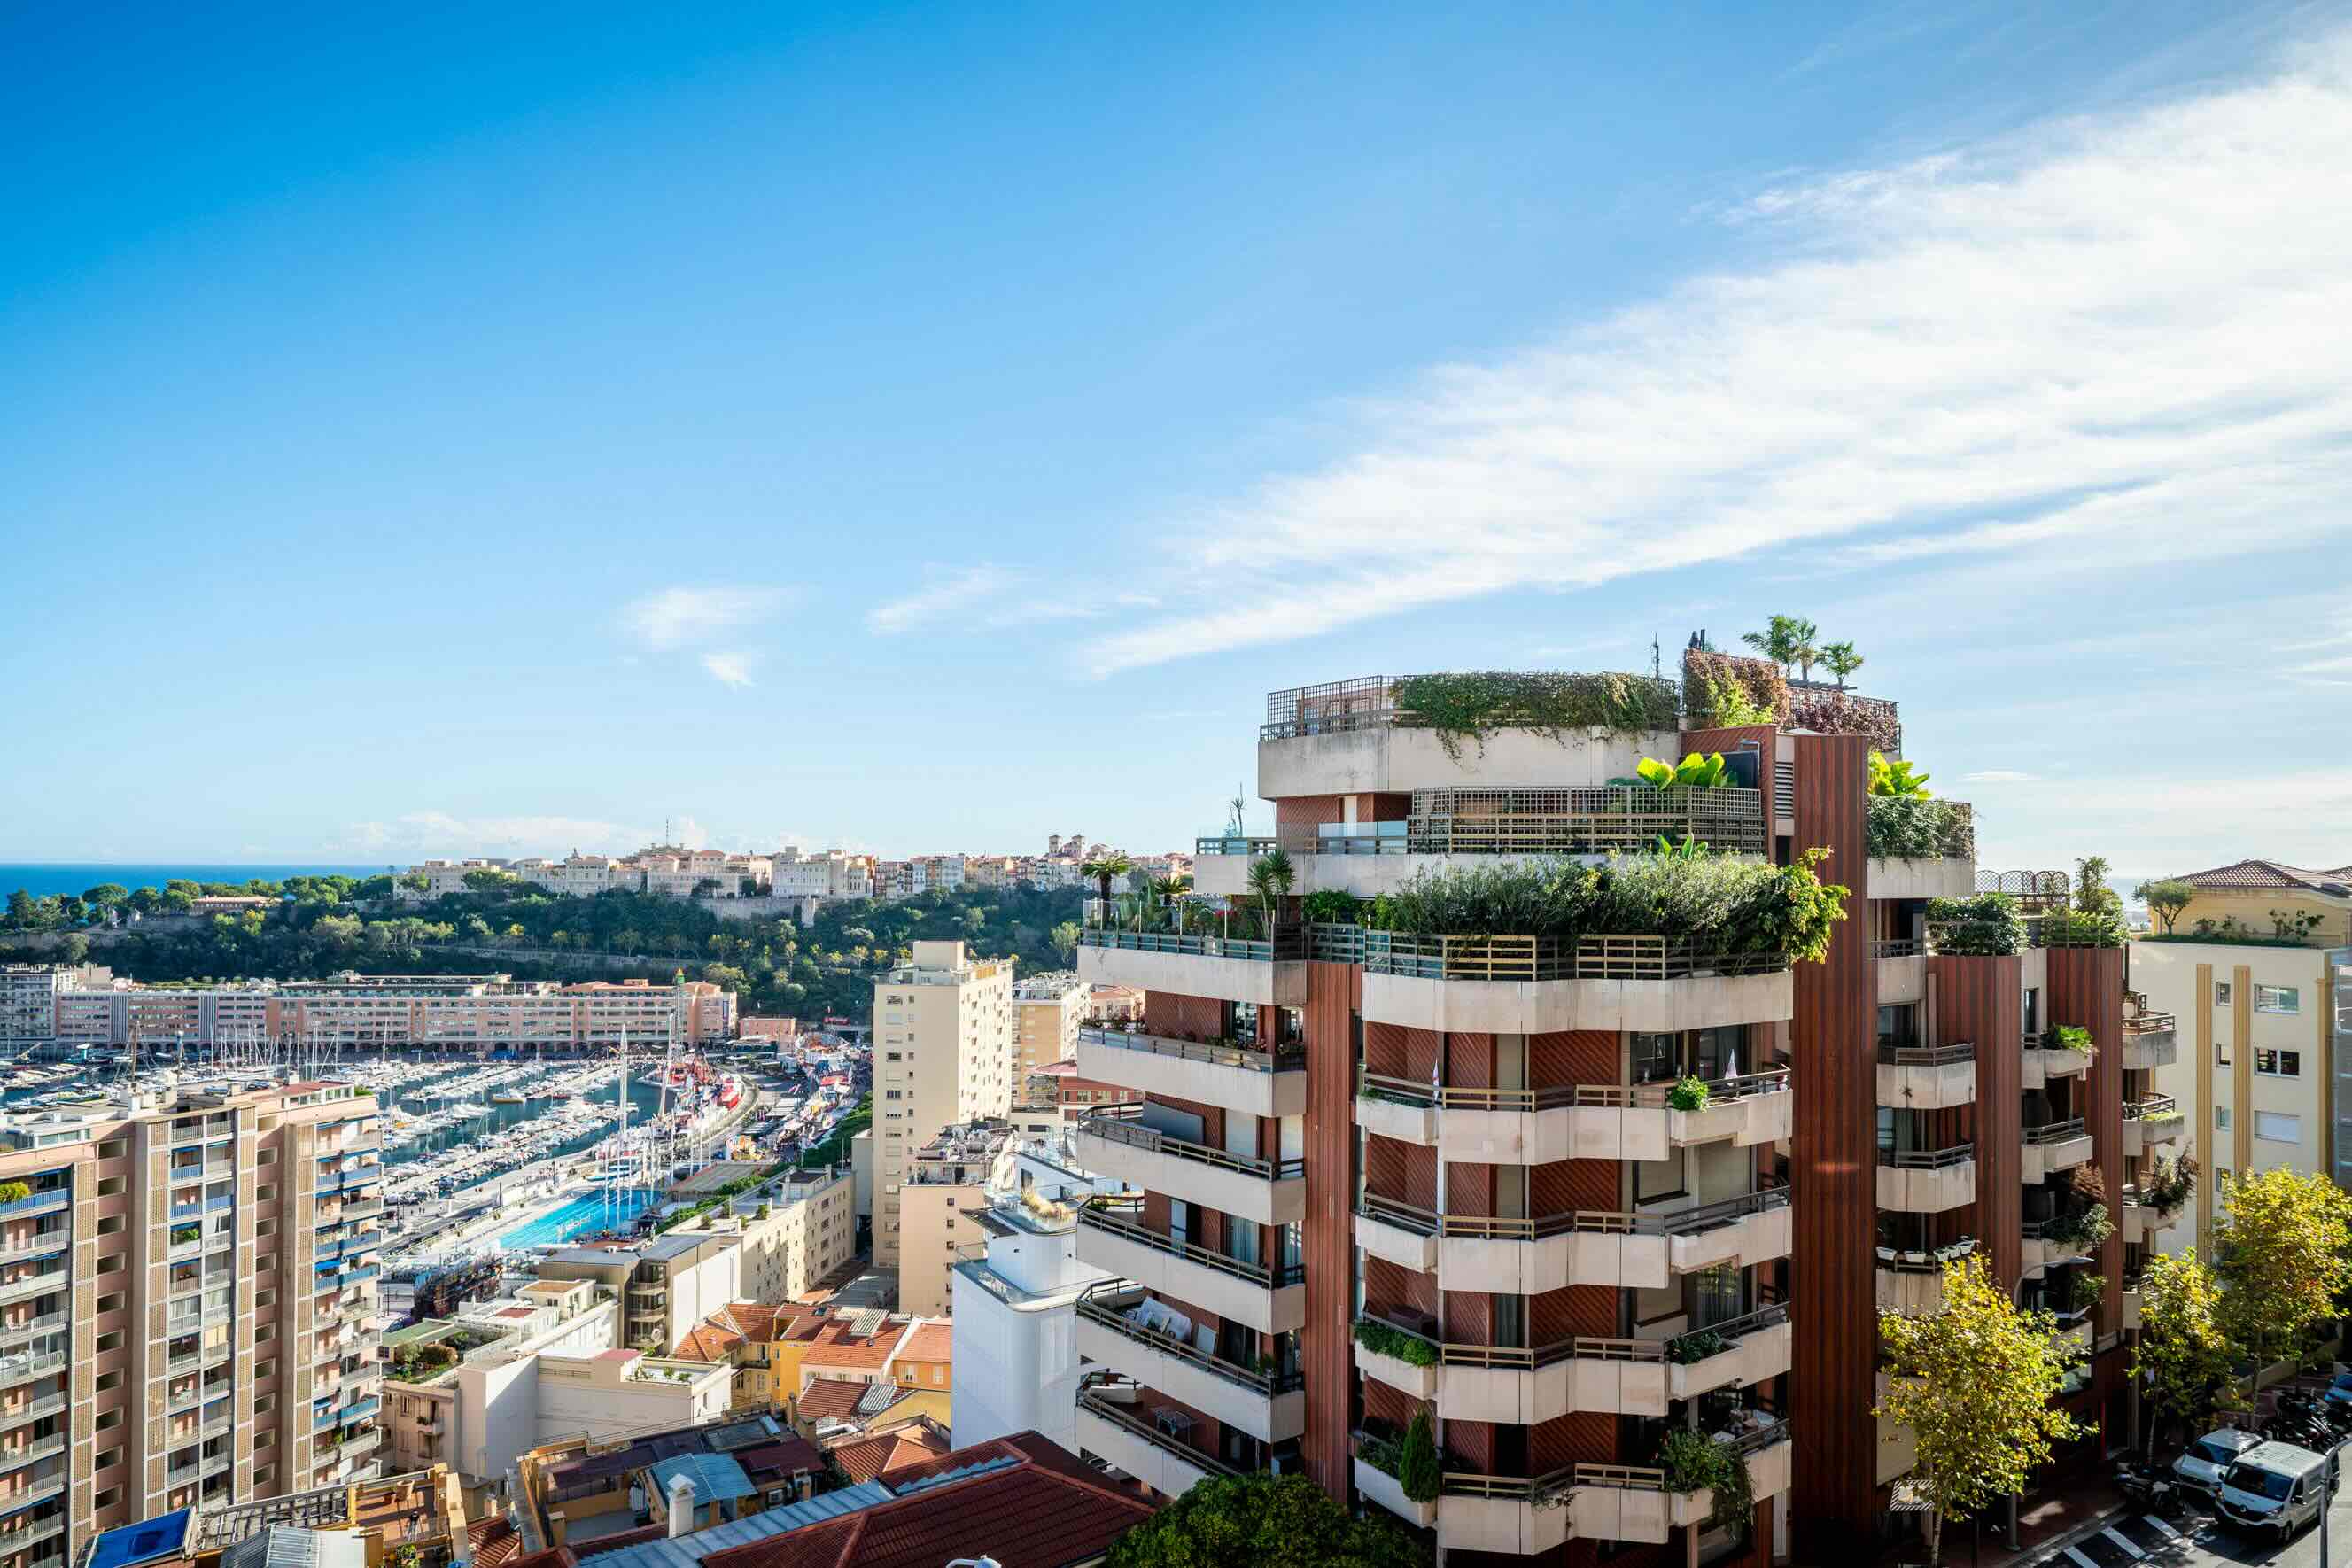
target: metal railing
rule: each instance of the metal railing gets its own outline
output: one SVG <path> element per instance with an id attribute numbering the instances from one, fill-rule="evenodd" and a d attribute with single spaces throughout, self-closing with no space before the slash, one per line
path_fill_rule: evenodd
<path id="1" fill-rule="evenodd" d="M 1290 856 L 1509 855 L 1539 856 L 1643 850 L 1662 837 L 1675 843 L 1687 837 L 1721 852 L 1761 853 L 1768 844 L 1761 791 L 1741 786 L 1658 789 L 1642 785 L 1548 789 L 1441 789 L 1414 791 L 1409 819 L 1361 824 L 1348 832 L 1343 824 L 1321 824 L 1279 831 L 1272 836 L 1204 836 L 1196 839 L 1196 854 L 1207 857 L 1255 857 L 1278 848 Z"/>
<path id="2" fill-rule="evenodd" d="M 1873 959 L 1896 959 L 1918 957 L 1926 953 L 1926 943 L 1918 939 L 1872 939 L 1867 945 L 1867 956 Z"/>
<path id="3" fill-rule="evenodd" d="M 2086 1125 L 2082 1118 L 2070 1118 L 2020 1129 L 2021 1141 L 2027 1146 L 2039 1146 L 2086 1135 Z"/>
<path id="4" fill-rule="evenodd" d="M 1129 1320 L 1120 1310 L 1150 1299 L 1147 1291 L 1129 1282 L 1109 1282 L 1091 1288 L 1076 1300 L 1076 1315 L 1107 1328 L 1143 1348 L 1177 1358 L 1196 1369 L 1269 1398 L 1304 1387 L 1304 1373 L 1296 1368 L 1287 1371 L 1265 1370 L 1243 1365 L 1197 1348 L 1188 1341 Z"/>
<path id="5" fill-rule="evenodd" d="M 1213 1455 L 1186 1444 L 1132 1415 L 1130 1407 L 1123 1406 L 1091 1392 L 1081 1392 L 1077 1397 L 1077 1407 L 1116 1426 L 1152 1446 L 1214 1476 L 1234 1477 L 1244 1472 Z"/>
<path id="6" fill-rule="evenodd" d="M 1268 692 L 1265 719 L 1259 734 L 1263 742 L 1382 728 L 1428 728 L 1428 720 L 1398 703 L 1397 689 L 1413 677 L 1378 676 L 1328 682 Z M 1679 719 L 1662 717 L 1679 713 L 1679 689 L 1675 682 L 1649 676 L 1600 672 L 1647 691 L 1647 709 L 1662 715 L 1660 729 L 1674 729 Z M 1516 717 L 1507 710 L 1497 710 L 1489 717 L 1490 727 L 1499 729 L 1528 726 L 1551 728 L 1539 710 Z M 1529 686 L 1538 686 L 1559 672 L 1510 672 Z"/>
<path id="7" fill-rule="evenodd" d="M 2158 1094 L 2135 1101 L 2126 1101 L 2123 1107 L 2123 1121 L 2129 1121 L 2160 1119 L 2180 1115 L 2177 1098 L 2168 1095 Z"/>
<path id="8" fill-rule="evenodd" d="M 1359 1092 L 1361 1096 L 1413 1105 L 1471 1110 L 1523 1112 L 1572 1107 L 1665 1110 L 1674 1082 L 1632 1085 L 1562 1085 L 1534 1089 L 1501 1089 L 1440 1086 L 1415 1079 L 1375 1073 L 1359 1067 Z M 1711 1104 L 1788 1091 L 1791 1079 L 1788 1068 L 1772 1069 L 1706 1080 Z"/>
<path id="9" fill-rule="evenodd" d="M 65 1210 L 70 1201 L 70 1191 L 60 1187 L 0 1205 L 0 1219 L 35 1215 Z"/>
<path id="10" fill-rule="evenodd" d="M 2041 914 L 2065 908 L 2071 896 L 2072 879 L 2065 871 L 1998 871 L 1981 868 L 1975 878 L 1977 893 L 2001 892 L 2015 900 L 2021 914 Z"/>
<path id="11" fill-rule="evenodd" d="M 1882 1166 L 1902 1169 L 1923 1170 L 1946 1169 L 1975 1162 L 1976 1144 L 1969 1142 L 1935 1151 L 1878 1149 L 1877 1163 Z"/>
<path id="12" fill-rule="evenodd" d="M 1876 1266 L 1893 1272 L 1939 1273 L 1948 1262 L 1975 1254 L 1979 1244 L 1975 1238 L 1964 1238 L 1958 1242 L 1938 1247 L 1924 1249 L 1877 1248 Z"/>
<path id="13" fill-rule="evenodd" d="M 1081 947 L 1267 963 L 1302 959 L 1306 952 L 1305 934 L 1298 926 L 1278 927 L 1273 939 L 1237 939 L 1213 935 L 1156 931 L 1131 931 L 1091 924 L 1079 931 Z"/>
<path id="14" fill-rule="evenodd" d="M 1147 1033 L 1139 1027 L 1089 1026 L 1077 1030 L 1078 1043 L 1174 1058 L 1203 1064 L 1264 1073 L 1304 1069 L 1307 1064 L 1304 1044 L 1281 1046 L 1271 1050 L 1224 1042 L 1195 1042 Z"/>
<path id="15" fill-rule="evenodd" d="M 1211 1249 L 1149 1229 L 1139 1221 L 1123 1217 L 1125 1214 L 1140 1214 L 1140 1204 L 1086 1205 L 1079 1210 L 1078 1224 L 1171 1257 L 1235 1278 L 1262 1289 L 1273 1289 L 1305 1283 L 1304 1263 L 1276 1267 L 1235 1259 Z"/>
<path id="16" fill-rule="evenodd" d="M 1934 1067 L 1973 1061 L 1976 1056 L 1976 1046 L 1971 1042 L 1957 1042 L 1938 1047 L 1895 1044 L 1880 1044 L 1877 1060 L 1886 1065 Z"/>
<path id="17" fill-rule="evenodd" d="M 1369 930 L 1363 935 L 1366 973 L 1433 980 L 1478 980 L 1518 983 L 1568 980 L 1672 980 L 1705 975 L 1745 975 L 1785 972 L 1790 966 L 1785 953 L 1734 953 L 1711 952 L 1691 939 L 1644 935 L 1595 935 L 1570 939 L 1501 935 L 1414 935 Z"/>
<path id="18" fill-rule="evenodd" d="M 1423 1235 L 1494 1240 L 1529 1241 L 1569 1234 L 1658 1237 L 1697 1234 L 1788 1205 L 1789 1189 L 1775 1185 L 1727 1200 L 1676 1210 L 1640 1212 L 1593 1210 L 1573 1210 L 1541 1215 L 1511 1217 L 1441 1213 L 1370 1192 L 1363 1194 L 1358 1214 Z"/>
<path id="19" fill-rule="evenodd" d="M 1143 1150 L 1215 1167 L 1268 1181 L 1304 1178 L 1304 1157 L 1271 1160 L 1236 1154 L 1219 1148 L 1169 1135 L 1134 1121 L 1133 1107 L 1108 1107 L 1097 1110 L 1080 1121 L 1080 1131 Z"/>

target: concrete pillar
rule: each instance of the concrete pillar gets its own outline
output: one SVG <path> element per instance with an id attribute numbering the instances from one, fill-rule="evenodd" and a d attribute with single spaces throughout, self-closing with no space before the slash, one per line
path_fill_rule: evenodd
<path id="1" fill-rule="evenodd" d="M 678 1539 L 693 1532 L 695 1521 L 694 1518 L 696 1489 L 692 1480 L 682 1473 L 673 1478 L 668 1486 L 668 1505 L 667 1535 L 669 1539 Z"/>

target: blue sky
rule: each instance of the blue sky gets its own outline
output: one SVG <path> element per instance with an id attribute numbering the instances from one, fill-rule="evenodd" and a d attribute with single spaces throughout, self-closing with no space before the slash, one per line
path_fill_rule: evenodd
<path id="1" fill-rule="evenodd" d="M 2345 587 L 2352 477 L 2352 13 L 2334 8 L 2076 4 L 1733 7 L 552 7 L 9 9 L 0 29 L 0 463 L 10 742 L 0 753 L 0 859 L 383 858 L 625 847 L 671 817 L 722 847 L 1017 849 L 1073 830 L 1144 849 L 1187 844 L 1245 780 L 1266 689 L 1431 667 L 1644 668 L 1650 647 L 1801 612 L 1864 647 L 1865 689 L 1902 700 L 1911 752 L 1979 811 L 1989 863 L 2042 866 L 2095 849 L 2132 874 L 2262 854 L 2326 865 L 2351 858 L 2352 593 Z"/>

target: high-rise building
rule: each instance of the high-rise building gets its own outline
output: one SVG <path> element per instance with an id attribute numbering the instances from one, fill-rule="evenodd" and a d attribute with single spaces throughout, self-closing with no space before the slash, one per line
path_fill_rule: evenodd
<path id="1" fill-rule="evenodd" d="M 1071 972 L 1058 971 L 1022 976 L 1014 985 L 1013 999 L 1016 1014 L 1016 1086 L 1045 1065 L 1069 1059 L 1075 1053 L 1078 1027 L 1087 1015 L 1091 987 Z"/>
<path id="2" fill-rule="evenodd" d="M 76 1111 L 16 1112 L 0 1119 L 1 1192 L 0 1260 L 0 1564 L 19 1568 L 68 1560 L 94 1532 L 184 1507 L 239 1503 L 372 1477 L 378 1472 L 380 1381 L 373 1300 L 382 1211 L 376 1103 L 367 1091 L 341 1084 L 298 1083 L 242 1092 L 182 1087 Z"/>
<path id="3" fill-rule="evenodd" d="M 1139 1205 L 1079 1212 L 1077 1258 L 1118 1278 L 1076 1303 L 1077 1350 L 1108 1374 L 1078 1395 L 1077 1444 L 1171 1496 L 1210 1473 L 1295 1469 L 1432 1531 L 1454 1564 L 1538 1559 L 1829 1560 L 1882 1540 L 1906 1457 L 1874 1421 L 1881 1308 L 1934 1309 L 1942 1261 L 1975 1251 L 2024 1302 L 2053 1305 L 2086 1357 L 2064 1397 L 2080 1418 L 2122 1421 L 2128 1242 L 2085 1240 L 2092 1206 L 2120 1234 L 2125 1178 L 2138 1151 L 2125 1124 L 2122 948 L 2040 946 L 2002 919 L 1930 925 L 1928 901 L 1978 889 L 1966 805 L 1885 804 L 1867 795 L 1869 752 L 1901 753 L 1893 703 L 1783 682 L 1778 666 L 1698 653 L 1676 686 L 1637 677 L 1456 677 L 1491 698 L 1496 721 L 1443 730 L 1413 709 L 1416 685 L 1383 678 L 1272 694 L 1259 742 L 1257 792 L 1274 805 L 1271 837 L 1203 840 L 1195 876 L 1208 908 L 1152 929 L 1086 929 L 1079 973 L 1147 992 L 1141 1029 L 1082 1031 L 1076 1070 L 1136 1095 L 1080 1122 L 1077 1162 L 1144 1190 Z M 1706 942 L 1698 919 L 1564 936 L 1493 935 L 1509 924 L 1403 933 L 1334 917 L 1326 894 L 1392 894 L 1421 872 L 1650 851 L 1661 838 L 1785 867 L 1821 848 L 1822 879 L 1850 890 L 1818 962 Z M 1711 1496 L 1677 1489 L 1660 1445 L 1682 1427 L 1712 1434 L 1746 1466 L 1755 1510 L 1743 1532 L 1714 1530 Z M 1390 1471 L 1393 1437 L 1426 1411 L 1445 1463 L 1438 1497 L 1411 1500 Z M 1642 757 L 1724 753 L 1727 788 L 1629 788 Z M 1296 879 L 1270 930 L 1254 929 L 1249 867 L 1279 847 Z M 1580 689 L 1650 720 L 1593 729 L 1543 721 Z M 1712 682 L 1735 681 L 1783 721 L 1711 726 Z M 2053 1025 L 2087 1029 L 2094 1053 L 2058 1046 Z"/>
<path id="4" fill-rule="evenodd" d="M 974 1217 L 1015 1186 L 1016 1152 L 1013 1127 L 999 1120 L 947 1128 L 917 1151 L 900 1185 L 897 1304 L 899 1310 L 919 1316 L 941 1316 L 950 1310 L 950 1269 L 960 1255 L 985 1242 Z"/>
<path id="5" fill-rule="evenodd" d="M 969 958 L 961 941 L 919 941 L 913 943 L 912 960 L 875 983 L 873 1005 L 874 1258 L 877 1267 L 896 1273 L 900 1258 L 899 1194 L 918 1151 L 947 1127 L 1007 1116 L 1013 1100 L 1013 962 Z"/>

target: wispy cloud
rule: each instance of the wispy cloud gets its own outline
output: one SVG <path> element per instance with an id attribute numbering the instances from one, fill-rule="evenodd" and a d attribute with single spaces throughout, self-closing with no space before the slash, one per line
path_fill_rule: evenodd
<path id="1" fill-rule="evenodd" d="M 2041 775 L 2031 773 L 2010 770 L 1993 769 L 1971 772 L 1960 775 L 1960 782 L 1969 784 L 1997 784 L 2039 782 Z"/>
<path id="2" fill-rule="evenodd" d="M 700 662 L 705 670 L 722 684 L 735 688 L 748 688 L 753 684 L 750 671 L 751 657 L 741 652 L 711 652 L 702 656 Z"/>
<path id="3" fill-rule="evenodd" d="M 952 570 L 931 569 L 925 587 L 875 607 L 866 616 L 867 628 L 877 635 L 892 636 L 968 612 L 1013 583 L 1013 574 L 994 564 L 983 563 Z"/>
<path id="4" fill-rule="evenodd" d="M 782 591 L 772 587 L 672 585 L 643 595 L 625 606 L 620 618 L 623 627 L 649 649 L 665 650 L 703 642 L 727 631 L 767 620 L 782 604 Z"/>
<path id="5" fill-rule="evenodd" d="M 584 853 L 622 854 L 663 839 L 688 848 L 721 847 L 735 850 L 764 850 L 782 841 L 758 831 L 715 833 L 692 816 L 679 816 L 666 822 L 634 823 L 553 815 L 464 816 L 433 808 L 404 813 L 389 820 L 372 820 L 351 825 L 329 849 L 391 858 L 562 856 L 576 848 Z"/>
<path id="6" fill-rule="evenodd" d="M 2284 74 L 2248 85 L 2038 126 L 2029 133 L 1890 168 L 1853 170 L 1757 196 L 1745 210 L 1747 234 L 1785 243 L 1784 261 L 1701 279 L 1496 363 L 1444 366 L 1364 415 L 1356 451 L 1319 470 L 1275 477 L 1183 529 L 1190 576 L 1215 579 L 1216 595 L 1088 640 L 1085 658 L 1097 673 L 1329 630 L 1386 614 L 1524 586 L 1569 590 L 1767 551 L 1811 552 L 1816 563 L 1877 572 L 1937 557 L 2126 558 L 2137 563 L 2240 554 L 2340 531 L 2352 483 L 2352 50 L 2339 34 Z"/>

